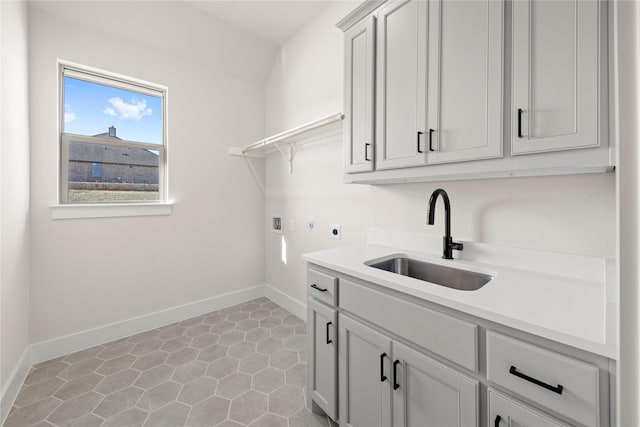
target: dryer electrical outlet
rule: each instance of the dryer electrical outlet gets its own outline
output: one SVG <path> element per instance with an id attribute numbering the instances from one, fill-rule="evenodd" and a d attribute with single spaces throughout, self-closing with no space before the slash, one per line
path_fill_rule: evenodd
<path id="1" fill-rule="evenodd" d="M 341 225 L 331 225 L 330 228 L 330 237 L 333 239 L 340 240 L 341 238 L 342 233 L 341 232 Z"/>

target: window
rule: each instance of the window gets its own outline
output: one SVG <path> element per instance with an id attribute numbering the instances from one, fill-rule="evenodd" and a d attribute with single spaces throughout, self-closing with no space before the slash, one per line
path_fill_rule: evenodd
<path id="1" fill-rule="evenodd" d="M 60 204 L 76 204 L 162 202 L 166 200 L 166 87 L 75 65 L 60 64 L 61 101 L 60 106 L 61 127 L 60 152 Z"/>
<path id="2" fill-rule="evenodd" d="M 102 176 L 102 163 L 92 163 L 92 178 L 101 178 Z"/>

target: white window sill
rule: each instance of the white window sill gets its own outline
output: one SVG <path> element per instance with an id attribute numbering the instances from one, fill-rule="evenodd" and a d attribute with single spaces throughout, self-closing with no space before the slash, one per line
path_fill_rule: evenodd
<path id="1" fill-rule="evenodd" d="M 123 203 L 121 204 L 62 204 L 50 206 L 51 212 L 51 218 L 55 220 L 64 219 L 75 219 L 98 218 L 148 216 L 171 215 L 173 203 Z"/>

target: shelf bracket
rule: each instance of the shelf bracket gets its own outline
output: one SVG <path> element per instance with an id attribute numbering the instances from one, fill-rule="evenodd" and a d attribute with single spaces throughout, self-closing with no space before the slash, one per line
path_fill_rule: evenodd
<path id="1" fill-rule="evenodd" d="M 279 143 L 274 143 L 274 144 L 285 160 L 287 160 L 289 168 L 289 173 L 292 174 L 293 172 L 293 160 L 295 156 L 294 148 L 293 144 L 288 144 L 288 153 L 287 153 L 281 148 Z"/>

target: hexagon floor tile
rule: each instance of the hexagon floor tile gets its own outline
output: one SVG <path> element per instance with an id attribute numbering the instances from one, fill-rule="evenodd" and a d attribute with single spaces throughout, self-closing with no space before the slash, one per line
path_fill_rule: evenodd
<path id="1" fill-rule="evenodd" d="M 311 414 L 304 405 L 304 390 L 306 386 L 306 330 L 304 322 L 263 296 L 255 300 L 186 320 L 37 364 L 32 367 L 3 427 L 58 426 L 118 426 L 125 427 L 148 426 L 189 427 L 204 426 L 284 426 L 332 427 L 336 424 L 324 416 Z"/>

